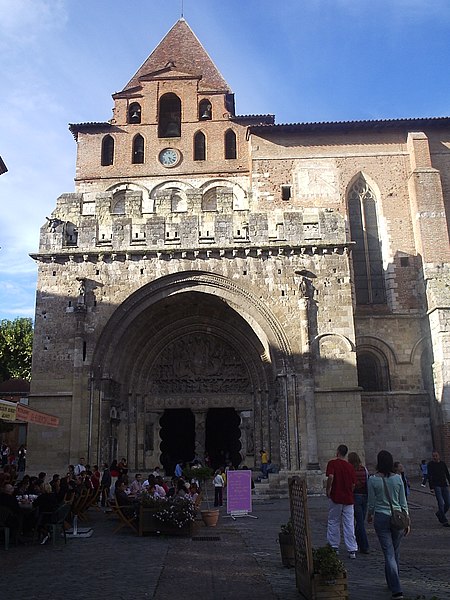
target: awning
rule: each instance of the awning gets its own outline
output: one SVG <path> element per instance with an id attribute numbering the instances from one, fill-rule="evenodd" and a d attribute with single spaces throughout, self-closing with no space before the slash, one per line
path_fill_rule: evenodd
<path id="1" fill-rule="evenodd" d="M 0 419 L 7 421 L 19 421 L 26 422 L 53 427 L 59 427 L 59 418 L 42 412 L 31 409 L 29 407 L 19 403 L 10 402 L 5 400 L 0 400 Z"/>

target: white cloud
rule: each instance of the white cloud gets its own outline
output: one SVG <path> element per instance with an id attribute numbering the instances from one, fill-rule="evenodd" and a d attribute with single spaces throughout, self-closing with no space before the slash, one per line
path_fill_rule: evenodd
<path id="1" fill-rule="evenodd" d="M 317 0 L 317 5 L 324 8 L 324 4 L 330 6 L 330 1 L 332 6 L 337 7 L 341 7 L 354 16 L 367 14 L 367 11 L 378 13 L 380 15 L 384 14 L 387 20 L 391 15 L 397 18 L 402 18 L 406 21 L 421 19 L 429 20 L 433 20 L 437 18 L 446 19 L 450 18 L 450 3 L 446 0 L 433 0 L 430 2 L 423 0 L 377 0 L 375 3 L 373 0 Z M 366 23 L 369 27 L 371 23 Z"/>
<path id="2" fill-rule="evenodd" d="M 63 27 L 67 21 L 68 15 L 66 0 L 0 0 L 0 36 L 8 45 L 12 42 L 18 43 L 22 46 L 26 46 L 43 34 L 56 29 Z"/>
<path id="3" fill-rule="evenodd" d="M 13 319 L 17 317 L 29 317 L 34 318 L 35 281 L 35 277 L 29 276 L 23 279 L 17 276 L 14 280 L 10 279 L 0 279 L 0 318 Z"/>

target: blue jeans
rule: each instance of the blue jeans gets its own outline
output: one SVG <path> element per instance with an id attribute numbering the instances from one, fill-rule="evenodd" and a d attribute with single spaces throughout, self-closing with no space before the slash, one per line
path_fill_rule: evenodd
<path id="1" fill-rule="evenodd" d="M 444 524 L 448 522 L 446 514 L 450 507 L 450 494 L 448 486 L 435 486 L 434 490 L 438 506 L 437 516 L 440 522 Z"/>
<path id="2" fill-rule="evenodd" d="M 400 543 L 405 531 L 391 528 L 390 523 L 390 515 L 375 512 L 374 519 L 374 527 L 377 535 L 384 555 L 385 563 L 385 575 L 387 584 L 393 595 L 402 591 L 399 576 L 399 555 Z"/>
<path id="3" fill-rule="evenodd" d="M 354 505 L 355 527 L 355 534 L 358 546 L 360 552 L 367 552 L 369 547 L 368 539 L 365 528 L 365 521 L 367 510 L 367 495 L 363 494 L 354 494 Z"/>

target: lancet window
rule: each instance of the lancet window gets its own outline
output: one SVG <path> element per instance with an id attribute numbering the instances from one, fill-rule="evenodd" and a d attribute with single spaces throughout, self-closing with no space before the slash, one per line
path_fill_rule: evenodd
<path id="1" fill-rule="evenodd" d="M 348 208 L 351 239 L 355 244 L 352 250 L 352 257 L 356 303 L 362 305 L 382 304 L 386 303 L 385 284 L 377 216 L 377 209 L 375 195 L 362 175 L 357 180 L 350 189 L 348 200 Z"/>
<path id="2" fill-rule="evenodd" d="M 101 157 L 101 165 L 106 166 L 113 165 L 114 159 L 114 137 L 108 135 L 103 138 L 102 142 Z"/>

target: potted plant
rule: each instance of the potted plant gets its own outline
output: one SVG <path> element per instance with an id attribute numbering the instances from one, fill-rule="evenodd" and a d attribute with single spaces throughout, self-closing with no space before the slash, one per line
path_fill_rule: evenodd
<path id="1" fill-rule="evenodd" d="M 292 521 L 289 519 L 288 523 L 280 525 L 280 531 L 278 535 L 282 561 L 283 566 L 288 567 L 294 567 L 295 565 L 294 538 Z"/>
<path id="2" fill-rule="evenodd" d="M 208 527 L 213 527 L 217 525 L 219 514 L 219 510 L 216 508 L 211 508 L 208 493 L 207 482 L 212 478 L 214 471 L 208 467 L 199 467 L 193 466 L 183 470 L 183 474 L 188 481 L 197 480 L 205 494 L 205 500 L 207 505 L 207 509 L 199 510 L 204 524 Z"/>
<path id="3" fill-rule="evenodd" d="M 313 597 L 319 597 L 325 600 L 334 600 L 335 598 L 348 599 L 347 583 L 345 565 L 331 546 L 328 544 L 325 546 L 313 549 L 313 567 L 314 571 L 312 583 L 313 585 Z"/>

